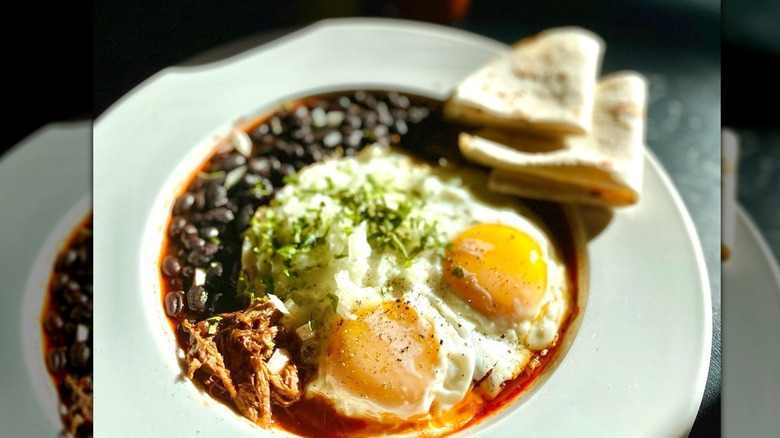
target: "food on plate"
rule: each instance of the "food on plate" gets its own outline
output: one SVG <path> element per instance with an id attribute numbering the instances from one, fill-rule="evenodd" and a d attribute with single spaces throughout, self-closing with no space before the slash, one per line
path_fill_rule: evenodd
<path id="1" fill-rule="evenodd" d="M 526 143 L 525 139 L 515 136 L 501 138 L 497 141 L 475 134 L 461 133 L 459 141 L 460 150 L 467 159 L 494 169 L 490 178 L 490 187 L 497 191 L 526 197 L 566 202 L 620 206 L 636 203 L 641 193 L 644 157 L 644 124 L 646 100 L 646 82 L 641 75 L 631 72 L 620 72 L 603 77 L 597 87 L 591 132 L 585 136 L 569 136 L 549 141 L 543 153 L 539 151 L 544 140 L 534 139 Z"/>
<path id="2" fill-rule="evenodd" d="M 589 31 L 575 27 L 563 27 L 546 30 L 536 35 L 522 39 L 513 46 L 512 50 L 481 68 L 461 82 L 445 105 L 445 115 L 450 119 L 478 126 L 493 126 L 508 130 L 555 136 L 570 134 L 584 135 L 590 131 L 596 82 L 601 66 L 604 44 L 601 38 Z"/>
<path id="3" fill-rule="evenodd" d="M 92 437 L 93 432 L 93 368 L 92 347 L 93 343 L 92 324 L 93 293 L 92 288 L 92 217 L 91 212 L 73 232 L 58 255 L 50 281 L 42 318 L 45 363 L 58 392 L 61 419 L 66 433 L 75 438 Z"/>
<path id="4" fill-rule="evenodd" d="M 721 186 L 721 259 L 726 260 L 730 257 L 734 242 L 734 231 L 736 219 L 736 203 L 738 172 L 739 148 L 739 138 L 735 132 L 725 127 L 722 131 L 721 149 L 722 153 Z"/>
<path id="5" fill-rule="evenodd" d="M 444 109 L 449 120 L 480 127 L 461 134 L 459 144 L 462 153 L 468 160 L 492 168 L 489 186 L 497 192 L 550 201 L 596 205 L 610 208 L 634 204 L 640 199 L 643 172 L 647 85 L 645 78 L 637 72 L 617 72 L 599 79 L 604 43 L 598 36 L 580 28 L 555 28 L 520 41 L 513 50 L 480 69 L 458 85 Z"/>
<path id="6" fill-rule="evenodd" d="M 310 97 L 286 103 L 276 111 L 245 124 L 220 145 L 173 204 L 167 240 L 160 259 L 164 307 L 176 331 L 184 355 L 185 375 L 255 424 L 305 436 L 444 435 L 467 427 L 507 406 L 529 387 L 555 358 L 578 303 L 578 266 L 585 254 L 577 251 L 563 210 L 552 205 L 537 211 L 516 199 L 487 191 L 485 171 L 464 163 L 456 153 L 457 130 L 442 121 L 439 101 L 399 93 L 357 91 Z"/>

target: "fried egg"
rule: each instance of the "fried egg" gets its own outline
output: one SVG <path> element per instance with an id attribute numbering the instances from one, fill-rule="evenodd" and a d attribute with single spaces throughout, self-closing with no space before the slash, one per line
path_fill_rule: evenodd
<path id="1" fill-rule="evenodd" d="M 282 323 L 300 338 L 303 360 L 316 370 L 305 386 L 305 397 L 322 397 L 341 415 L 380 422 L 423 421 L 445 415 L 474 393 L 487 400 L 496 396 L 507 382 L 532 366 L 533 358 L 553 346 L 572 305 L 572 291 L 561 256 L 542 224 L 522 205 L 512 199 L 488 193 L 482 187 L 483 176 L 476 171 L 433 167 L 419 163 L 408 156 L 379 147 L 369 147 L 357 156 L 325 161 L 304 169 L 279 192 L 269 206 L 257 210 L 243 243 L 240 291 L 254 297 L 270 295 L 283 305 Z"/>

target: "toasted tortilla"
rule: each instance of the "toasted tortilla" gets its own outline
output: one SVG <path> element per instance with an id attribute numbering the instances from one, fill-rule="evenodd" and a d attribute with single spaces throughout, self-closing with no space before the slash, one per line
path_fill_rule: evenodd
<path id="1" fill-rule="evenodd" d="M 644 158 L 644 143 L 647 85 L 643 76 L 634 72 L 619 72 L 604 77 L 598 84 L 592 120 L 593 130 L 588 136 L 571 136 L 545 141 L 533 137 L 509 136 L 510 141 L 498 142 L 502 134 L 494 135 L 489 139 L 466 133 L 460 133 L 459 144 L 461 152 L 469 160 L 495 169 L 491 176 L 492 187 L 499 191 L 539 199 L 611 206 L 629 205 L 637 202 L 641 193 Z"/>
<path id="2" fill-rule="evenodd" d="M 547 136 L 558 136 L 566 134 L 584 135 L 590 131 L 596 82 L 599 74 L 605 45 L 602 39 L 590 31 L 575 26 L 550 29 L 517 42 L 509 53 L 494 60 L 465 79 L 457 88 L 444 107 L 444 116 L 452 121 L 479 126 L 488 126 L 496 128 Z"/>

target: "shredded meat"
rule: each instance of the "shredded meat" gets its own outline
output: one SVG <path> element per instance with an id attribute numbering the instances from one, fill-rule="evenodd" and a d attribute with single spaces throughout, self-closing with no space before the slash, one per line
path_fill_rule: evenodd
<path id="1" fill-rule="evenodd" d="M 302 393 L 297 367 L 291 362 L 287 362 L 281 370 L 274 374 L 268 369 L 267 362 L 275 351 L 275 340 L 282 327 L 276 324 L 281 314 L 270 302 L 259 302 L 246 310 L 218 315 L 221 319 L 214 330 L 212 322 L 206 320 L 193 324 L 186 320 L 181 323 L 190 334 L 190 346 L 185 356 L 188 378 L 200 380 L 213 396 L 231 400 L 242 415 L 262 427 L 268 427 L 271 423 L 271 403 L 285 407 L 299 400 Z"/>
<path id="2" fill-rule="evenodd" d="M 86 376 L 76 379 L 71 375 L 67 375 L 64 379 L 63 383 L 69 396 L 69 403 L 62 416 L 65 430 L 70 436 L 77 437 L 92 437 L 93 418 L 92 381 L 91 376 Z"/>

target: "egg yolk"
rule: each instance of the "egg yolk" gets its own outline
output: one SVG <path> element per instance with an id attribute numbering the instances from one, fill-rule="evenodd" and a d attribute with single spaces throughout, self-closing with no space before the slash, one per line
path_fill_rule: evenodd
<path id="1" fill-rule="evenodd" d="M 433 328 L 421 321 L 416 311 L 406 303 L 400 301 L 388 302 L 360 314 L 356 320 L 342 319 L 335 324 L 327 350 L 326 372 L 337 381 L 341 388 L 351 393 L 370 400 L 392 411 L 396 408 L 398 413 L 412 405 L 419 405 L 425 393 L 425 389 L 434 378 L 434 370 L 438 360 L 439 344 L 434 337 Z"/>
<path id="2" fill-rule="evenodd" d="M 545 294 L 547 283 L 547 267 L 539 244 L 522 231 L 506 225 L 498 224 L 478 224 L 459 234 L 447 249 L 443 265 L 445 281 L 449 287 L 475 309 L 488 316 L 496 315 L 506 317 L 515 322 L 533 319 L 538 312 Z"/>

